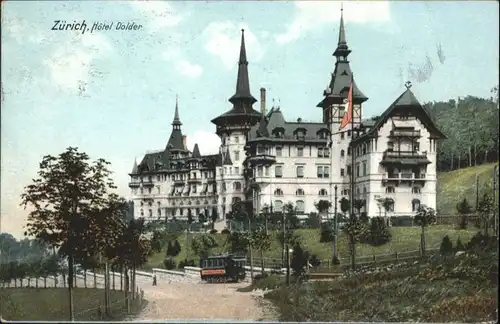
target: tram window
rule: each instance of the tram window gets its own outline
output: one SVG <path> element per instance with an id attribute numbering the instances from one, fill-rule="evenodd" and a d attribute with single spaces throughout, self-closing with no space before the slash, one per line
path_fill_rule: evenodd
<path id="1" fill-rule="evenodd" d="M 215 260 L 214 259 L 210 259 L 209 262 L 209 267 L 213 267 L 214 266 L 214 262 Z"/>
<path id="2" fill-rule="evenodd" d="M 203 260 L 203 267 L 206 268 L 208 267 L 208 260 Z"/>

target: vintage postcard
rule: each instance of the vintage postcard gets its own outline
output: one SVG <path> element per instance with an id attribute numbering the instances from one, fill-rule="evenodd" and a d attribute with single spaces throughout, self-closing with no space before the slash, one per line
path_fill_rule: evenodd
<path id="1" fill-rule="evenodd" d="M 496 322 L 498 314 L 499 76 L 499 4 L 491 1 L 17 1 L 1 1 L 1 195 L 0 236 L 0 321 L 189 321 L 234 322 L 244 321 L 333 322 Z"/>

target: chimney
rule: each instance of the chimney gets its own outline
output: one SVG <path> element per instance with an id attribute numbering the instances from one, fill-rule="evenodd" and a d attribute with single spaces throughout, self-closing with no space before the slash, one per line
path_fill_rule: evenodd
<path id="1" fill-rule="evenodd" d="M 265 88 L 261 88 L 260 91 L 260 96 L 261 110 L 261 114 L 266 115 L 266 90 Z"/>
<path id="2" fill-rule="evenodd" d="M 188 136 L 184 135 L 182 137 L 183 146 L 186 151 L 187 149 L 187 137 Z"/>

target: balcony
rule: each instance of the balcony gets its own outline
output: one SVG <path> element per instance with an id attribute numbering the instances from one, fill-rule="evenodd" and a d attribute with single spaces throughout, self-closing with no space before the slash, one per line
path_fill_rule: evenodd
<path id="1" fill-rule="evenodd" d="M 390 151 L 388 150 L 383 153 L 383 157 L 380 163 L 383 164 L 389 164 L 410 165 L 424 165 L 432 163 L 427 159 L 427 152 L 403 151 Z"/>
<path id="2" fill-rule="evenodd" d="M 257 153 L 257 155 L 247 157 L 246 161 L 249 165 L 253 167 L 253 166 L 264 165 L 262 166 L 270 165 L 274 164 L 276 161 L 276 156 L 268 154 L 269 153 Z"/>
<path id="3" fill-rule="evenodd" d="M 405 172 L 402 172 L 398 173 L 391 173 L 393 174 L 386 173 L 382 176 L 382 180 L 383 182 L 392 181 L 400 181 L 398 182 L 405 181 L 425 181 L 426 177 L 425 173 L 417 173 Z"/>
<path id="4" fill-rule="evenodd" d="M 133 182 L 129 182 L 129 187 L 132 188 L 138 188 L 140 186 L 140 182 L 138 181 L 131 181 Z"/>
<path id="5" fill-rule="evenodd" d="M 151 180 L 145 180 L 141 182 L 143 186 L 144 187 L 148 188 L 149 187 L 153 187 L 154 185 L 153 181 Z"/>
<path id="6" fill-rule="evenodd" d="M 421 131 L 419 130 L 402 130 L 394 129 L 396 130 L 391 130 L 389 137 L 405 137 L 416 138 L 421 137 Z"/>
<path id="7" fill-rule="evenodd" d="M 201 183 L 202 180 L 199 178 L 190 178 L 186 181 L 189 183 Z"/>

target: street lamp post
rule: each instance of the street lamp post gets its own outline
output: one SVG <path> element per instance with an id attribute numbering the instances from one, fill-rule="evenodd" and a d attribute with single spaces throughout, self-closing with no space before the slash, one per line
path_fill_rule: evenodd
<path id="1" fill-rule="evenodd" d="M 333 258 L 338 258 L 337 253 L 337 237 L 338 225 L 337 208 L 337 204 L 338 198 L 337 193 L 338 187 L 336 184 L 334 187 L 334 230 L 333 243 L 332 241 L 333 247 Z"/>
<path id="2" fill-rule="evenodd" d="M 287 249 L 287 267 L 286 280 L 286 284 L 288 285 L 290 284 L 291 268 L 291 261 L 290 254 L 293 253 L 293 249 Z"/>

